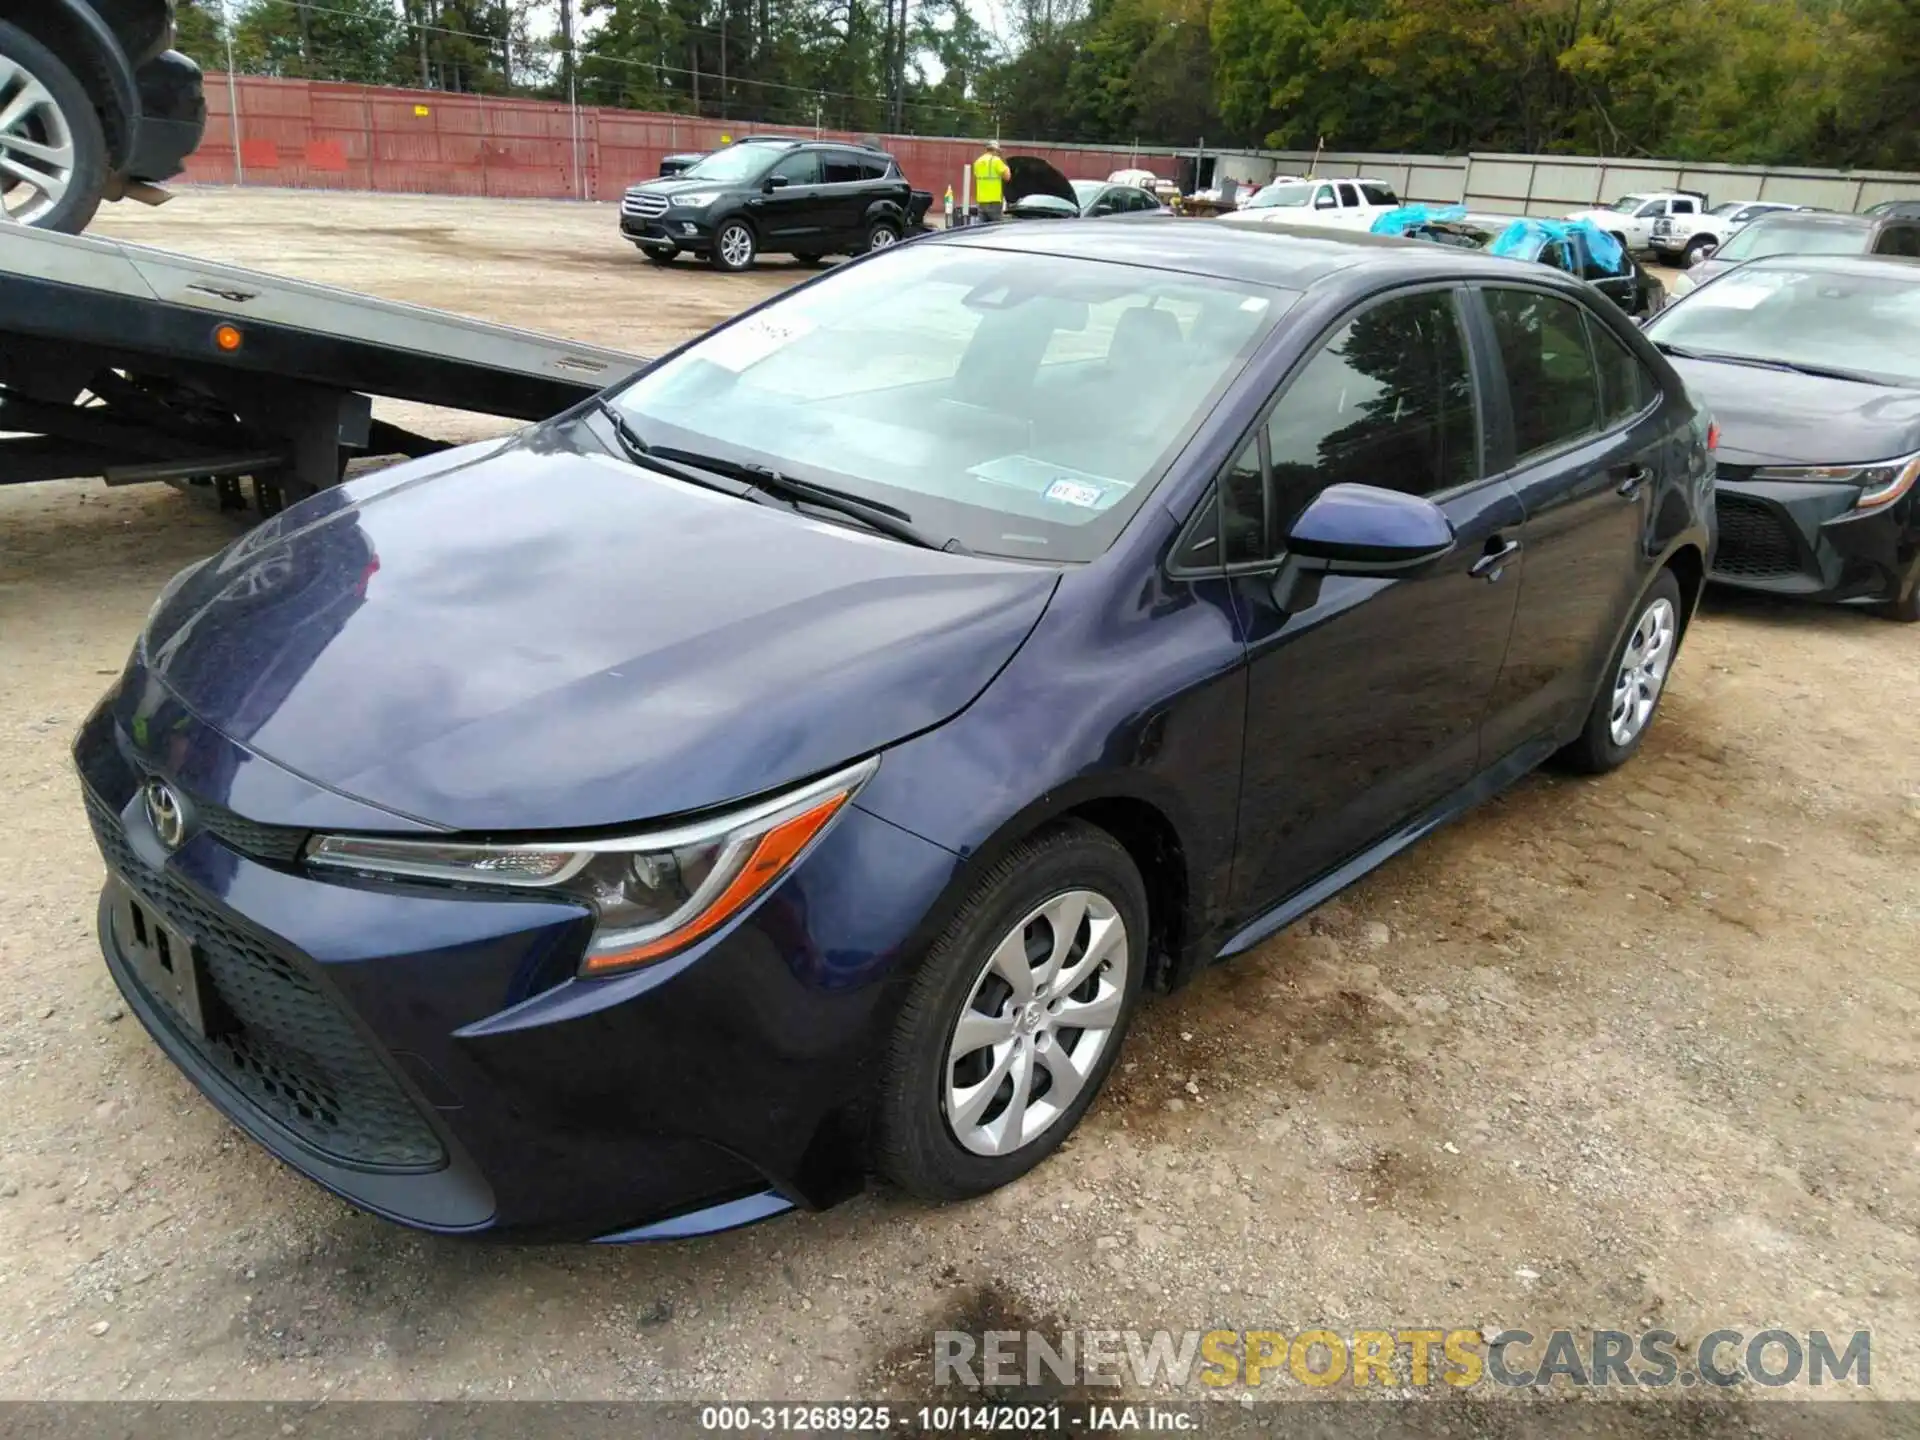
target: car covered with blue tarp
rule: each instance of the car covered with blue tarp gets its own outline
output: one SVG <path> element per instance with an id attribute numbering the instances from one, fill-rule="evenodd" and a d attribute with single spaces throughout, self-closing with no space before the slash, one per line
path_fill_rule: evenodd
<path id="1" fill-rule="evenodd" d="M 1482 249 L 1505 258 L 1541 263 L 1583 279 L 1609 297 L 1627 313 L 1640 319 L 1663 308 L 1666 299 L 1663 285 L 1635 261 L 1614 238 L 1588 220 L 1568 221 L 1526 217 L 1503 222 L 1496 217 L 1470 216 L 1464 206 L 1441 207 L 1410 203 L 1379 216 L 1372 227 L 1374 233 L 1402 236 L 1462 248 Z"/>

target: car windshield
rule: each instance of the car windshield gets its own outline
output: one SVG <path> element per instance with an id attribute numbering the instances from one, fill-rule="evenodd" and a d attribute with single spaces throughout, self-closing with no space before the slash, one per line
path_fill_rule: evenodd
<path id="1" fill-rule="evenodd" d="M 1086 180 L 1075 180 L 1070 183 L 1077 202 L 1083 210 L 1091 203 L 1107 188 L 1107 182 Z"/>
<path id="2" fill-rule="evenodd" d="M 1297 292 L 1134 265 L 938 243 L 913 245 L 843 270 L 710 334 L 610 397 L 645 442 L 765 466 L 907 512 L 919 529 L 981 553 L 1050 561 L 1087 561 L 1104 552 Z"/>
<path id="3" fill-rule="evenodd" d="M 1662 312 L 1647 327 L 1647 335 L 1657 343 L 1697 352 L 1826 367 L 1883 378 L 1891 383 L 1920 385 L 1920 273 L 1912 277 L 1762 267 L 1741 269 L 1702 286 Z"/>
<path id="4" fill-rule="evenodd" d="M 708 155 L 682 173 L 684 177 L 725 182 L 751 181 L 770 168 L 788 150 L 784 146 L 736 145 Z"/>
<path id="5" fill-rule="evenodd" d="M 1623 213 L 1630 213 L 1638 209 L 1645 202 L 1646 196 L 1635 194 L 1629 194 L 1621 197 L 1603 208 L 1611 211 Z"/>
<path id="6" fill-rule="evenodd" d="M 1279 182 L 1268 186 L 1255 195 L 1247 208 L 1301 208 L 1309 204 L 1316 186 L 1313 182 Z"/>
<path id="7" fill-rule="evenodd" d="M 1762 219 L 1753 223 L 1733 237 L 1716 252 L 1715 259 L 1742 262 L 1779 255 L 1849 255 L 1865 253 L 1871 235 L 1865 228 Z"/>

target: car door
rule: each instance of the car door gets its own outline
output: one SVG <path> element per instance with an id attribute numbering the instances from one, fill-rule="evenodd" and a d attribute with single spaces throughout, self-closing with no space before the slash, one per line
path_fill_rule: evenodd
<path id="1" fill-rule="evenodd" d="M 751 204 L 765 247 L 805 247 L 809 243 L 824 243 L 822 186 L 818 151 L 802 150 L 787 154 L 770 169 L 766 191 Z"/>
<path id="2" fill-rule="evenodd" d="M 1397 291 L 1348 312 L 1291 376 L 1218 485 L 1219 535 L 1249 651 L 1249 693 L 1240 824 L 1233 885 L 1236 909 L 1249 918 L 1337 865 L 1473 776 L 1479 763 L 1478 729 L 1505 655 L 1518 585 L 1517 533 L 1524 514 L 1509 484 L 1482 479 L 1479 379 L 1462 320 L 1463 293 L 1450 285 Z M 1343 481 L 1426 494 L 1447 513 L 1458 536 L 1454 550 L 1435 562 L 1394 577 L 1329 577 L 1316 602 L 1292 614 L 1277 605 L 1272 581 L 1290 524 L 1321 489 Z"/>
<path id="3" fill-rule="evenodd" d="M 821 169 L 819 194 L 820 204 L 818 216 L 823 241 L 831 248 L 853 243 L 856 237 L 864 237 L 867 204 L 870 198 L 860 154 L 849 150 L 827 150 L 817 152 Z"/>
<path id="4" fill-rule="evenodd" d="M 1649 247 L 1653 228 L 1658 219 L 1669 214 L 1669 202 L 1665 200 L 1655 200 L 1643 204 L 1623 228 L 1629 247 L 1635 250 L 1643 250 Z"/>
<path id="5" fill-rule="evenodd" d="M 1585 713 L 1596 677 L 1629 605 L 1646 584 L 1651 509 L 1662 467 L 1669 465 L 1660 385 L 1601 309 L 1563 294 L 1519 285 L 1481 285 L 1473 289 L 1474 319 L 1498 368 L 1489 420 L 1492 457 L 1520 498 L 1526 517 L 1520 534 L 1527 558 L 1512 635 L 1485 731 L 1491 759 L 1511 752 Z"/>
<path id="6" fill-rule="evenodd" d="M 1308 219 L 1311 224 L 1327 227 L 1338 227 L 1340 223 L 1339 201 L 1334 185 L 1330 183 L 1322 183 L 1315 190 L 1311 204 L 1312 212 Z"/>

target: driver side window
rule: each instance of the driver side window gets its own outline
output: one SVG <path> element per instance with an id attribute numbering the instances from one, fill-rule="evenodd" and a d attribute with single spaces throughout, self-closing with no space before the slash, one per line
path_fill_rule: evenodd
<path id="1" fill-rule="evenodd" d="M 1663 201 L 1649 202 L 1636 212 L 1636 218 L 1657 217 L 1667 213 L 1667 204 Z"/>
<path id="2" fill-rule="evenodd" d="M 777 163 L 770 172 L 770 176 L 784 179 L 788 186 L 812 185 L 819 182 L 819 160 L 816 152 L 799 152 L 788 156 Z"/>
<path id="3" fill-rule="evenodd" d="M 1285 536 L 1306 505 L 1327 485 L 1349 481 L 1420 495 L 1436 495 L 1477 478 L 1480 468 L 1476 405 L 1468 354 L 1452 292 L 1436 291 L 1401 297 L 1370 306 L 1346 322 L 1291 380 L 1270 414 L 1220 480 L 1217 526 L 1195 535 L 1186 550 L 1186 564 L 1245 563 L 1274 559 L 1284 550 Z"/>

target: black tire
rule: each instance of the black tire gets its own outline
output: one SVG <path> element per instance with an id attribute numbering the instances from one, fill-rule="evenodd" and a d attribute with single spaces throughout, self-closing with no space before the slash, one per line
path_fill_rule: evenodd
<path id="1" fill-rule="evenodd" d="M 677 248 L 663 250 L 647 247 L 641 247 L 644 255 L 649 262 L 657 266 L 664 267 L 672 265 L 678 257 L 679 252 Z"/>
<path id="2" fill-rule="evenodd" d="M 88 92 L 68 66 L 40 41 L 16 26 L 0 20 L 0 56 L 12 61 L 43 86 L 67 129 L 74 153 L 73 172 L 63 197 L 29 222 L 31 227 L 75 235 L 86 229 L 100 206 L 109 178 L 106 144 L 101 119 Z M 0 209 L 4 209 L 9 177 L 0 173 Z M 11 213 L 0 217 L 0 224 L 12 219 Z"/>
<path id="3" fill-rule="evenodd" d="M 714 233 L 710 255 L 711 263 L 718 269 L 731 273 L 738 273 L 752 268 L 758 251 L 757 237 L 749 223 L 739 217 L 723 221 Z"/>
<path id="4" fill-rule="evenodd" d="M 867 227 L 863 249 L 863 254 L 878 249 L 889 248 L 901 240 L 901 228 L 889 221 L 875 221 Z"/>
<path id="5" fill-rule="evenodd" d="M 1671 663 L 1677 655 L 1685 613 L 1678 581 L 1671 570 L 1663 570 L 1635 604 L 1633 617 L 1610 656 L 1581 735 L 1561 751 L 1558 758 L 1570 769 L 1585 774 L 1603 774 L 1620 767 L 1637 752 L 1658 715 L 1658 706 L 1671 675 Z M 1667 670 L 1649 713 L 1626 742 L 1616 741 L 1612 721 L 1616 686 L 1626 655 L 1642 625 L 1662 601 L 1670 608 L 1674 624 Z"/>
<path id="6" fill-rule="evenodd" d="M 792 257 L 798 265 L 810 268 L 817 267 L 823 263 L 824 256 L 820 254 L 808 253 L 797 253 Z"/>
<path id="7" fill-rule="evenodd" d="M 1105 831 L 1071 821 L 1022 840 L 986 874 L 930 949 L 911 984 L 886 1052 L 874 1110 L 873 1159 L 876 1170 L 903 1190 L 935 1202 L 971 1197 L 1008 1184 L 1038 1165 L 1072 1132 L 1108 1077 L 1137 1003 L 1148 958 L 1148 910 L 1143 882 L 1128 853 Z M 1106 898 L 1125 926 L 1127 965 L 1118 1018 L 1076 1097 L 1045 1130 L 1009 1154 L 976 1154 L 957 1141 L 944 1109 L 951 1039 L 992 951 L 1030 912 L 1049 899 L 1082 888 Z"/>
<path id="8" fill-rule="evenodd" d="M 1681 257 L 1682 268 L 1690 269 L 1708 259 L 1707 252 L 1717 244 L 1711 236 L 1697 236 L 1689 241 Z"/>

